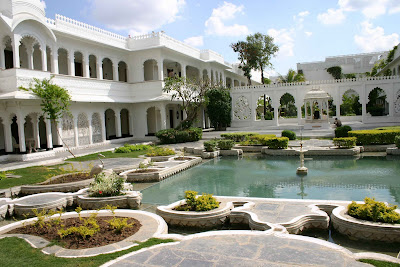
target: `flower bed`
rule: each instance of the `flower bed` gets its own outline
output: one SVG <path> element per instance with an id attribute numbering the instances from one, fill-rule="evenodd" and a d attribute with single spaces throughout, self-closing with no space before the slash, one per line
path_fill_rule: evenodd
<path id="1" fill-rule="evenodd" d="M 76 198 L 77 205 L 81 206 L 84 209 L 99 209 L 105 206 L 110 205 L 117 206 L 118 208 L 125 209 L 123 208 L 136 209 L 140 207 L 142 196 L 141 192 L 135 191 L 121 191 L 121 195 L 116 196 L 102 197 L 91 197 L 87 194 L 83 195 L 78 195 Z"/>

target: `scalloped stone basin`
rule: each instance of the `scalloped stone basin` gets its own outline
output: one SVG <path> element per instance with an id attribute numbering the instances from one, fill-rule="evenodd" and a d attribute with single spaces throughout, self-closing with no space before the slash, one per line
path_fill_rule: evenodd
<path id="1" fill-rule="evenodd" d="M 331 220 L 334 229 L 343 234 L 356 239 L 377 241 L 390 242 L 400 242 L 400 224 L 393 224 L 374 222 L 367 221 L 354 218 L 347 214 L 347 208 L 342 206 L 336 208 L 332 211 Z"/>
<path id="2" fill-rule="evenodd" d="M 155 170 L 154 172 L 136 173 L 137 169 L 130 170 L 120 173 L 120 176 L 124 177 L 127 182 L 158 182 L 172 175 L 182 171 L 200 163 L 201 163 L 202 159 L 198 157 L 189 157 L 188 156 L 189 160 L 176 160 L 177 157 L 169 157 L 168 160 L 162 161 L 164 162 L 158 161 L 161 166 L 154 166 L 150 168 Z"/>
<path id="3" fill-rule="evenodd" d="M 224 224 L 234 206 L 232 202 L 217 198 L 220 203 L 220 207 L 216 209 L 208 211 L 201 212 L 189 211 L 178 211 L 173 209 L 181 205 L 186 204 L 185 200 L 178 201 L 167 206 L 158 206 L 156 212 L 159 215 L 170 225 L 181 227 L 208 228 L 212 228 Z"/>
<path id="4" fill-rule="evenodd" d="M 28 195 L 41 193 L 52 192 L 75 192 L 79 190 L 89 186 L 89 184 L 95 179 L 89 178 L 84 180 L 73 182 L 66 183 L 50 184 L 48 183 L 51 181 L 62 178 L 78 175 L 86 174 L 88 173 L 72 173 L 55 176 L 44 182 L 34 185 L 25 185 L 21 186 L 21 190 L 20 193 L 24 195 Z"/>
<path id="5" fill-rule="evenodd" d="M 139 191 L 123 191 L 124 195 L 109 197 L 89 197 L 88 194 L 76 196 L 76 204 L 84 209 L 99 209 L 103 208 L 108 205 L 115 206 L 121 209 L 127 208 L 134 209 L 138 209 L 141 203 L 142 195 Z"/>

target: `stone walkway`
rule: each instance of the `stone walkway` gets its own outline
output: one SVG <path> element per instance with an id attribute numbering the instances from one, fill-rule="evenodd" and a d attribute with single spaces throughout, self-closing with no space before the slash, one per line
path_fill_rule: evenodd
<path id="1" fill-rule="evenodd" d="M 178 243 L 155 247 L 126 255 L 103 266 L 190 266 L 280 266 L 371 266 L 356 261 L 353 254 L 347 250 L 337 246 L 311 238 L 289 235 L 280 235 L 266 234 L 262 232 L 252 231 L 223 231 L 219 232 L 212 232 L 190 236 Z"/>

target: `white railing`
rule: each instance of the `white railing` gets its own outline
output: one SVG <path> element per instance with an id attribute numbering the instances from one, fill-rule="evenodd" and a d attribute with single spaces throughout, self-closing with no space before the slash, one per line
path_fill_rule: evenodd
<path id="1" fill-rule="evenodd" d="M 59 23 L 66 25 L 69 25 L 75 28 L 80 29 L 81 29 L 86 32 L 92 32 L 98 34 L 105 35 L 103 36 L 109 37 L 120 40 L 121 41 L 126 41 L 127 37 L 108 31 L 102 29 L 82 22 L 73 19 L 57 14 L 56 15 L 55 24 L 57 27 Z"/>
<path id="2" fill-rule="evenodd" d="M 295 86 L 312 85 L 329 84 L 342 83 L 353 82 L 372 81 L 391 80 L 396 79 L 400 79 L 400 76 L 376 76 L 372 77 L 355 78 L 345 79 L 335 79 L 325 80 L 307 81 L 303 82 L 283 83 L 269 84 L 249 86 L 242 86 L 234 87 L 233 90 L 255 89 L 267 88 L 288 87 Z"/>
<path id="3" fill-rule="evenodd" d="M 46 18 L 46 23 L 51 25 L 55 25 L 56 24 L 54 19 Z"/>

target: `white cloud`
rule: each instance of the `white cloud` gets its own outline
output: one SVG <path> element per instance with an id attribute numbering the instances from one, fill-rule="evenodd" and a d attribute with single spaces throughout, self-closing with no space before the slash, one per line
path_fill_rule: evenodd
<path id="1" fill-rule="evenodd" d="M 289 57 L 294 56 L 294 51 L 293 53 L 294 45 L 294 40 L 292 36 L 294 35 L 294 30 L 292 29 L 289 30 L 285 28 L 281 29 L 269 29 L 267 33 L 269 35 L 273 37 L 274 39 L 274 43 L 276 43 L 279 47 L 279 51 L 277 55 L 279 57 Z"/>
<path id="2" fill-rule="evenodd" d="M 133 1 L 129 0 L 91 0 L 92 5 L 91 8 L 93 17 L 110 28 L 117 30 L 130 30 L 130 34 L 143 34 L 158 29 L 164 25 L 173 22 L 178 18 L 180 13 L 185 5 L 185 0 L 165 0 L 161 1 L 155 0 L 137 0 Z"/>
<path id="3" fill-rule="evenodd" d="M 225 25 L 225 21 L 230 20 L 235 18 L 237 13 L 243 13 L 244 6 L 242 5 L 238 6 L 232 3 L 224 2 L 223 5 L 213 9 L 211 17 L 205 22 L 206 29 L 206 33 L 211 35 L 228 36 L 240 36 L 249 34 L 249 30 L 247 26 L 243 25 L 236 24 L 230 25 Z"/>
<path id="4" fill-rule="evenodd" d="M 312 35 L 313 33 L 308 31 L 303 32 L 305 33 L 307 37 L 313 36 Z"/>
<path id="5" fill-rule="evenodd" d="M 191 37 L 184 40 L 184 44 L 185 43 L 192 46 L 199 47 L 203 46 L 204 42 L 203 41 L 203 36 L 193 36 L 195 37 Z"/>
<path id="6" fill-rule="evenodd" d="M 299 12 L 297 15 L 293 16 L 293 18 L 296 23 L 298 28 L 301 29 L 305 26 L 303 24 L 305 17 L 306 17 L 311 13 L 308 11 L 301 11 L 303 12 Z"/>
<path id="7" fill-rule="evenodd" d="M 364 52 L 368 52 L 388 50 L 393 48 L 393 46 L 399 44 L 399 34 L 395 33 L 389 35 L 385 35 L 383 28 L 378 26 L 374 28 L 372 23 L 368 22 L 369 21 L 365 21 L 361 23 L 361 35 L 354 35 L 354 40 L 357 46 Z"/>
<path id="8" fill-rule="evenodd" d="M 345 19 L 346 18 L 344 14 L 342 9 L 328 9 L 326 13 L 322 13 L 317 15 L 318 20 L 322 23 L 328 25 L 341 24 Z"/>

